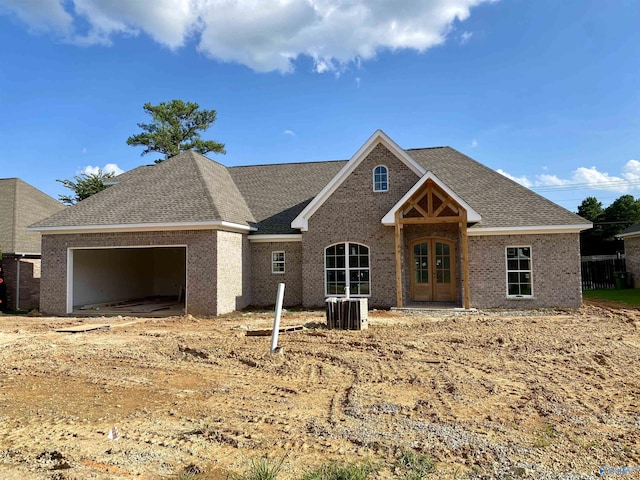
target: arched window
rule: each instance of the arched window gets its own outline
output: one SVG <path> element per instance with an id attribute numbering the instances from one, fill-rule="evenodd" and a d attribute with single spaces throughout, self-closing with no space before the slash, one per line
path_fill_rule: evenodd
<path id="1" fill-rule="evenodd" d="M 355 296 L 368 296 L 370 293 L 370 275 L 369 248 L 363 245 L 355 243 L 340 243 L 325 248 L 325 290 L 327 296 L 340 296 L 345 294 L 345 288 L 348 284 L 350 288 L 350 295 Z"/>
<path id="2" fill-rule="evenodd" d="M 388 171 L 387 167 L 383 165 L 379 165 L 374 168 L 373 173 L 373 188 L 374 192 L 384 192 L 388 191 Z"/>

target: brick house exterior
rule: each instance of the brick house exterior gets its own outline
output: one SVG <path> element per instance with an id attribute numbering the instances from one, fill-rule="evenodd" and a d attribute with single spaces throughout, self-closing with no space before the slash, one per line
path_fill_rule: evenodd
<path id="1" fill-rule="evenodd" d="M 0 304 L 0 310 L 31 310 L 39 306 L 41 262 L 41 233 L 28 230 L 29 225 L 64 209 L 63 205 L 39 190 L 17 178 L 0 179 L 0 241 L 1 261 L 6 291 L 6 305 Z"/>
<path id="2" fill-rule="evenodd" d="M 82 301 L 112 300 L 125 295 L 117 278 L 130 276 L 147 290 L 131 290 L 138 296 L 186 290 L 185 311 L 196 314 L 217 315 L 253 305 L 273 305 L 278 282 L 286 283 L 285 305 L 323 306 L 327 296 L 343 296 L 348 286 L 351 295 L 368 297 L 371 307 L 422 306 L 435 302 L 459 307 L 506 308 L 578 307 L 581 303 L 579 232 L 592 224 L 449 147 L 404 150 L 379 130 L 347 161 L 226 167 L 189 151 L 158 165 L 136 169 L 121 176 L 114 186 L 32 227 L 43 233 L 42 312 L 58 314 L 72 313 Z M 98 248 L 109 260 L 108 267 L 100 266 Z M 85 285 L 100 275 L 106 279 L 90 288 Z M 85 279 L 81 286 L 73 277 Z"/>
<path id="3" fill-rule="evenodd" d="M 631 279 L 633 283 L 633 288 L 640 288 L 640 223 L 629 226 L 616 237 L 624 239 L 625 264 L 627 272 L 631 274 Z"/>

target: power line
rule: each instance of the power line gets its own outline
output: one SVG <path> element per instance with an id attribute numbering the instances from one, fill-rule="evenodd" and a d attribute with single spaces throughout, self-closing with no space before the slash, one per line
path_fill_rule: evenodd
<path id="1" fill-rule="evenodd" d="M 580 183 L 574 183 L 562 185 L 549 185 L 531 186 L 530 189 L 540 192 L 553 191 L 567 191 L 572 190 L 595 189 L 601 189 L 605 190 L 617 187 L 640 187 L 640 180 L 635 180 L 633 181 L 610 181 L 602 182 Z"/>

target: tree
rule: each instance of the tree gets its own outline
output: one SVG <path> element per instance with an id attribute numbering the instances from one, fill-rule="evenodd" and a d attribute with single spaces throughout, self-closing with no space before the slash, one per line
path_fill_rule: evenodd
<path id="1" fill-rule="evenodd" d="M 582 217 L 592 222 L 596 222 L 600 220 L 604 212 L 602 205 L 595 197 L 586 197 L 578 208 L 577 214 Z"/>
<path id="2" fill-rule="evenodd" d="M 212 140 L 202 140 L 199 133 L 208 129 L 216 121 L 216 111 L 201 109 L 197 103 L 174 100 L 168 102 L 162 102 L 158 105 L 144 104 L 143 108 L 152 118 L 152 122 L 148 124 L 138 122 L 138 126 L 145 131 L 127 138 L 127 145 L 146 147 L 141 156 L 153 152 L 163 153 L 164 158 L 155 160 L 157 164 L 184 151 L 193 150 L 199 153 L 204 154 L 211 152 L 225 154 L 224 145 Z"/>
<path id="3" fill-rule="evenodd" d="M 603 210 L 601 203 L 594 197 L 587 197 L 578 208 L 578 214 L 594 224 L 594 228 L 580 233 L 581 255 L 591 255 L 614 254 L 624 249 L 623 242 L 614 237 L 627 227 L 640 221 L 640 200 L 636 200 L 632 195 L 622 195 Z"/>
<path id="4" fill-rule="evenodd" d="M 73 205 L 107 188 L 109 186 L 104 184 L 104 180 L 114 177 L 114 173 L 110 172 L 106 173 L 99 169 L 97 173 L 88 174 L 84 173 L 79 176 L 74 176 L 72 181 L 68 179 L 62 180 L 58 179 L 55 181 L 62 183 L 64 187 L 73 191 L 75 195 L 59 195 L 59 200 L 66 205 Z"/>

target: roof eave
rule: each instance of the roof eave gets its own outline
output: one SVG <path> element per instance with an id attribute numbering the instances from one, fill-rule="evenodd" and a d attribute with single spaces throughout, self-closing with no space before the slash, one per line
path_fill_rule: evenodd
<path id="1" fill-rule="evenodd" d="M 543 225 L 496 227 L 472 227 L 467 230 L 468 236 L 485 236 L 508 235 L 546 234 L 579 233 L 593 227 L 592 223 L 586 224 L 564 225 Z"/>
<path id="2" fill-rule="evenodd" d="M 638 236 L 640 236 L 640 230 L 638 231 L 623 233 L 622 233 L 615 235 L 615 238 L 619 239 L 630 238 Z"/>
<path id="3" fill-rule="evenodd" d="M 155 223 L 122 224 L 108 225 L 90 225 L 68 226 L 36 226 L 28 227 L 28 230 L 41 232 L 43 234 L 62 234 L 85 233 L 95 233 L 116 232 L 120 233 L 129 232 L 164 231 L 191 230 L 222 230 L 235 231 L 241 233 L 257 231 L 257 227 L 224 221 L 209 221 L 205 222 L 189 222 Z"/>

